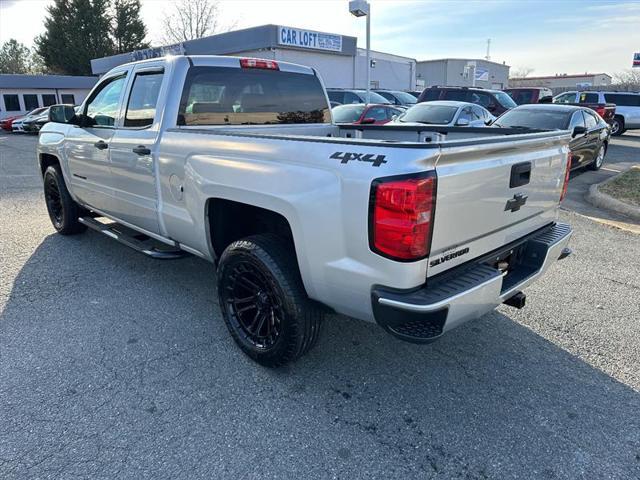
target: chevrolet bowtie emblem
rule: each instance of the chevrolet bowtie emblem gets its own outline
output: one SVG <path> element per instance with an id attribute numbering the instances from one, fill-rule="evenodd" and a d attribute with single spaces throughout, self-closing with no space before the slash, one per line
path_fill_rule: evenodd
<path id="1" fill-rule="evenodd" d="M 519 193 L 514 195 L 512 199 L 509 199 L 506 203 L 504 210 L 506 211 L 510 210 L 512 212 L 518 211 L 522 206 L 526 204 L 528 197 L 529 196 Z"/>

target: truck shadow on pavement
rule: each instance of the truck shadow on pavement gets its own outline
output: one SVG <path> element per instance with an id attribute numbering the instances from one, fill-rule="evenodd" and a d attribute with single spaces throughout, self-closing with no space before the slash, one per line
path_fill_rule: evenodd
<path id="1" fill-rule="evenodd" d="M 150 478 L 181 477 L 188 471 L 190 478 L 308 477 L 371 478 L 432 478 L 436 476 L 468 478 L 638 478 L 640 474 L 640 394 L 500 313 L 496 312 L 451 332 L 435 344 L 420 346 L 400 342 L 384 333 L 379 327 L 339 316 L 329 316 L 319 346 L 296 364 L 276 371 L 263 369 L 246 358 L 232 343 L 218 310 L 213 266 L 196 258 L 162 262 L 148 259 L 93 232 L 75 237 L 47 236 L 16 276 L 0 321 L 0 478 L 89 475 L 93 478 L 137 478 L 140 471 Z"/>

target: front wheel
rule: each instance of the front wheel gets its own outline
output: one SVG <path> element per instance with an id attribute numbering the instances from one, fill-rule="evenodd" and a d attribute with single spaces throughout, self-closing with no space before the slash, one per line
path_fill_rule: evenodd
<path id="1" fill-rule="evenodd" d="M 606 152 L 606 147 L 603 143 L 598 150 L 596 157 L 593 162 L 589 165 L 589 169 L 594 170 L 599 170 L 603 164 Z"/>
<path id="2" fill-rule="evenodd" d="M 234 340 L 244 353 L 261 365 L 269 367 L 278 367 L 295 360 L 310 350 L 317 342 L 324 313 L 308 299 L 301 280 L 292 242 L 270 234 L 256 235 L 234 242 L 226 248 L 221 257 L 218 268 L 218 297 L 225 322 Z"/>
<path id="3" fill-rule="evenodd" d="M 47 167 L 43 177 L 45 201 L 50 219 L 57 232 L 63 235 L 71 235 L 80 233 L 85 231 L 87 227 L 78 221 L 82 207 L 75 202 L 71 197 L 68 191 L 61 171 L 58 165 Z"/>

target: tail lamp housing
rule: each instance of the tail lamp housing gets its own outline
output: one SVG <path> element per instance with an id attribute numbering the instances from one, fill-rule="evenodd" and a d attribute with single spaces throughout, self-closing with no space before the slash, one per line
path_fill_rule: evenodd
<path id="1" fill-rule="evenodd" d="M 417 174 L 382 178 L 374 180 L 371 189 L 369 224 L 369 241 L 371 250 L 383 256 L 394 260 L 407 262 L 419 260 L 428 256 L 430 251 L 434 217 L 437 186 L 437 177 L 434 171 Z"/>
<path id="2" fill-rule="evenodd" d="M 570 151 L 567 156 L 567 161 L 565 173 L 563 186 L 560 198 L 560 202 L 561 201 L 565 198 L 568 188 L 568 186 L 570 175 L 572 160 L 573 155 Z"/>
<path id="3" fill-rule="evenodd" d="M 240 58 L 240 66 L 243 68 L 251 68 L 260 69 L 275 70 L 279 70 L 279 66 L 277 62 L 272 60 L 252 58 Z"/>

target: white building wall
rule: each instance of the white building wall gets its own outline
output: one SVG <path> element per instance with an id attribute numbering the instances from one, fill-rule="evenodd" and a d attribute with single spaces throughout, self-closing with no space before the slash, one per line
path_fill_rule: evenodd
<path id="1" fill-rule="evenodd" d="M 353 88 L 354 84 L 354 72 L 353 57 L 342 55 L 321 53 L 313 51 L 306 51 L 290 49 L 275 49 L 275 59 L 312 67 L 318 71 L 322 78 L 326 87 L 331 88 Z"/>

